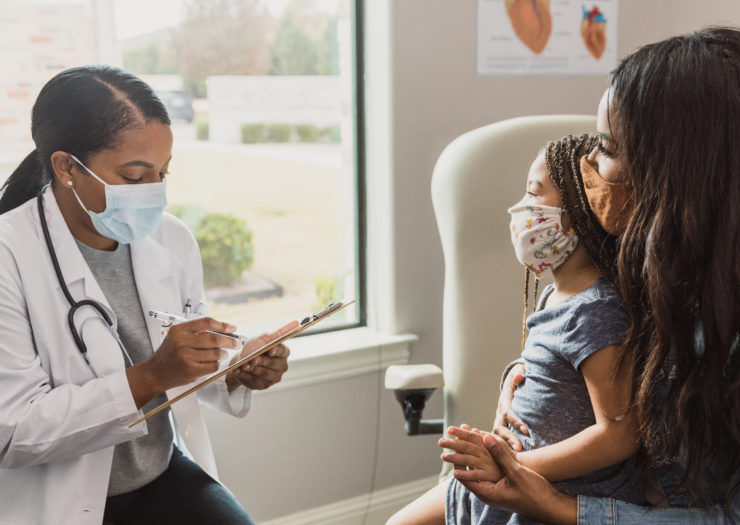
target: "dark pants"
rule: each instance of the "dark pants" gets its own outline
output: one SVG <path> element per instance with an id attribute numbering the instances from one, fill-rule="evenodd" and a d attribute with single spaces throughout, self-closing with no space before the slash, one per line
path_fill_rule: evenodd
<path id="1" fill-rule="evenodd" d="M 139 525 L 171 523 L 181 525 L 197 524 L 222 525 L 256 525 L 244 509 L 226 489 L 207 474 L 196 464 L 175 448 L 167 470 L 149 484 L 130 492 L 107 498 L 104 517 L 104 525 L 121 525 L 134 524 Z"/>

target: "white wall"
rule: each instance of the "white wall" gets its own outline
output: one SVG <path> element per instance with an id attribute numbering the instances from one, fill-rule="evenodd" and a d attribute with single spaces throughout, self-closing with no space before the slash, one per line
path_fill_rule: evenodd
<path id="1" fill-rule="evenodd" d="M 368 169 L 372 261 L 370 285 L 377 306 L 369 312 L 379 325 L 391 331 L 418 333 L 420 340 L 412 346 L 412 363 L 440 362 L 443 260 L 430 197 L 431 172 L 442 149 L 461 133 L 492 122 L 520 115 L 548 113 L 594 113 L 600 96 L 607 83 L 606 77 L 478 77 L 475 73 L 475 0 L 365 0 L 367 29 Z M 373 477 L 376 431 L 379 438 L 375 489 L 386 488 L 436 474 L 440 467 L 436 437 L 405 437 L 399 408 L 389 392 L 381 391 L 381 377 L 371 374 L 361 377 L 257 396 L 252 414 L 239 423 L 212 413 L 209 417 L 222 478 L 259 522 L 362 495 L 370 490 Z M 621 57 L 642 44 L 721 21 L 740 24 L 740 2 L 733 0 L 698 2 L 691 0 L 622 0 L 620 7 L 619 49 Z M 427 415 L 441 417 L 441 397 L 436 393 Z M 511 334 L 501 335 L 516 341 L 521 327 L 513 325 Z M 518 307 L 520 296 L 502 298 Z"/>

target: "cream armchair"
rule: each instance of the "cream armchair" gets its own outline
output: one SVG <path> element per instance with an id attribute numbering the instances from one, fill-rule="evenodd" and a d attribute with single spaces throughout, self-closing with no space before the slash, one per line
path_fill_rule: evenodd
<path id="1" fill-rule="evenodd" d="M 432 180 L 432 199 L 441 239 L 445 263 L 443 318 L 444 425 L 465 423 L 483 429 L 491 429 L 499 393 L 499 378 L 506 365 L 520 354 L 524 269 L 517 261 L 510 241 L 508 208 L 522 198 L 529 166 L 540 148 L 549 141 L 568 134 L 579 135 L 584 132 L 595 132 L 595 117 L 586 115 L 550 115 L 523 117 L 502 121 L 468 132 L 454 140 L 442 153 L 435 167 Z M 393 367 L 386 374 L 387 387 L 402 388 L 405 380 L 410 386 L 416 382 L 413 365 L 407 371 L 402 367 Z M 441 386 L 441 370 L 437 382 L 431 381 L 429 368 L 418 369 L 425 376 L 424 387 Z"/>

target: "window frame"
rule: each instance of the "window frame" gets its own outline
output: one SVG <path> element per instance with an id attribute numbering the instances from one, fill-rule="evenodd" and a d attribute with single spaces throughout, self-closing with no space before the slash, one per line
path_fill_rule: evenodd
<path id="1" fill-rule="evenodd" d="M 352 62 L 353 117 L 354 131 L 353 135 L 355 235 L 355 291 L 357 317 L 355 321 L 335 326 L 315 328 L 297 335 L 296 338 L 366 327 L 368 322 L 367 317 L 367 198 L 365 151 L 366 146 L 365 139 L 364 58 L 364 0 L 350 0 L 351 35 L 353 63 Z"/>

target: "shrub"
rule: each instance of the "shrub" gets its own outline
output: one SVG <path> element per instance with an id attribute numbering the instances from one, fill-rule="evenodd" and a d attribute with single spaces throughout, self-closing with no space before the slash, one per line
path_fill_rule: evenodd
<path id="1" fill-rule="evenodd" d="M 257 123 L 258 124 L 243 124 L 241 127 L 241 140 L 243 144 L 252 144 L 264 142 L 266 133 L 266 125 Z"/>
<path id="2" fill-rule="evenodd" d="M 197 140 L 205 141 L 209 141 L 209 122 L 196 122 L 196 136 Z"/>
<path id="3" fill-rule="evenodd" d="M 335 277 L 331 277 L 325 273 L 322 273 L 322 275 L 314 279 L 314 283 L 317 302 L 312 305 L 311 309 L 315 311 L 325 307 L 327 305 L 332 302 L 340 300 L 342 296 L 342 287 L 341 278 Z"/>
<path id="4" fill-rule="evenodd" d="M 310 124 L 299 124 L 294 126 L 289 124 L 279 123 L 268 124 L 260 123 L 250 123 L 241 125 L 241 143 L 246 144 L 269 143 L 287 143 L 297 138 L 300 142 L 307 143 L 328 142 L 338 144 L 341 142 L 341 134 L 339 125 L 334 125 L 323 128 Z"/>
<path id="5" fill-rule="evenodd" d="M 296 131 L 299 141 L 305 143 L 314 143 L 319 141 L 321 130 L 317 127 L 313 125 L 309 124 L 302 124 L 296 126 Z"/>
<path id="6" fill-rule="evenodd" d="M 334 144 L 341 144 L 341 130 L 339 125 L 332 125 L 321 129 L 321 137 L 325 139 Z"/>
<path id="7" fill-rule="evenodd" d="M 204 282 L 206 286 L 211 286 L 228 284 L 240 276 L 243 271 L 251 267 L 254 256 L 254 249 L 252 241 L 252 232 L 248 230 L 244 221 L 229 214 L 219 213 L 208 213 L 203 219 L 196 233 L 196 239 L 200 247 L 204 272 Z"/>
<path id="8" fill-rule="evenodd" d="M 168 207 L 168 211 L 182 220 L 193 232 L 199 246 L 203 265 L 204 283 L 207 287 L 229 284 L 240 276 L 243 271 L 251 267 L 254 259 L 254 246 L 252 240 L 252 232 L 246 227 L 246 223 L 241 219 L 229 214 L 223 213 L 205 212 L 199 205 L 173 205 Z"/>
<path id="9" fill-rule="evenodd" d="M 266 127 L 266 142 L 285 143 L 290 141 L 292 132 L 292 126 L 288 124 L 271 124 Z"/>

